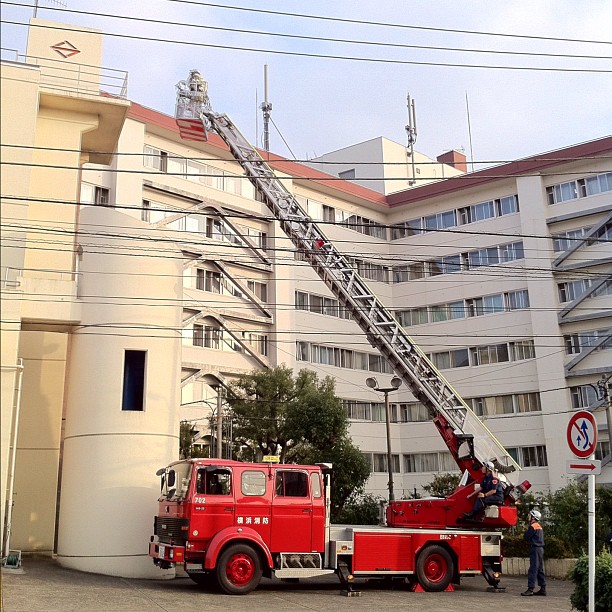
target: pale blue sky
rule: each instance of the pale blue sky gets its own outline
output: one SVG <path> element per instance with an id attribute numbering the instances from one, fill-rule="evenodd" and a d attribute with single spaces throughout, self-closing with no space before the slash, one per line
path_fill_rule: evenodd
<path id="1" fill-rule="evenodd" d="M 229 10 L 177 1 L 159 0 L 128 2 L 124 0 L 39 0 L 39 18 L 97 28 L 105 32 L 175 40 L 175 44 L 107 36 L 104 45 L 104 66 L 129 71 L 129 98 L 170 115 L 173 111 L 176 81 L 185 78 L 191 68 L 198 68 L 207 80 L 214 109 L 228 114 L 251 141 L 256 139 L 257 94 L 260 103 L 263 95 L 263 64 L 269 65 L 272 118 L 298 158 L 312 157 L 381 135 L 405 145 L 406 97 L 408 91 L 416 101 L 419 134 L 416 149 L 432 157 L 452 148 L 464 148 L 470 156 L 465 96 L 468 92 L 475 161 L 509 160 L 612 134 L 612 73 L 522 71 L 395 64 L 291 56 L 182 44 L 188 42 L 309 53 L 431 62 L 600 69 L 612 70 L 612 3 L 608 0 L 508 0 L 503 2 L 432 0 L 427 1 L 387 0 L 369 1 L 219 0 L 218 4 L 399 24 L 534 36 L 608 41 L 602 44 L 494 37 L 294 18 Z M 142 18 L 211 26 L 389 43 L 608 57 L 604 60 L 482 54 L 308 41 L 144 22 Z M 2 46 L 25 52 L 27 28 L 2 22 Z M 2 1 L 2 21 L 26 22 L 32 14 L 32 0 L 17 7 Z M 281 155 L 291 155 L 273 128 L 270 148 Z M 99 13 L 137 17 L 142 20 L 112 19 Z M 92 13 L 58 12 L 51 8 Z"/>

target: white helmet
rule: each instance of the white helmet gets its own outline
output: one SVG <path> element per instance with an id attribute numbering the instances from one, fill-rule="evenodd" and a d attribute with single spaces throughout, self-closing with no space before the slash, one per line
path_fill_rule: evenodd
<path id="1" fill-rule="evenodd" d="M 494 464 L 490 461 L 485 461 L 484 464 L 485 467 L 491 471 L 495 470 L 494 469 Z"/>
<path id="2" fill-rule="evenodd" d="M 540 521 L 542 516 L 540 512 L 536 510 L 531 510 L 529 514 L 529 516 L 536 520 L 536 521 Z"/>

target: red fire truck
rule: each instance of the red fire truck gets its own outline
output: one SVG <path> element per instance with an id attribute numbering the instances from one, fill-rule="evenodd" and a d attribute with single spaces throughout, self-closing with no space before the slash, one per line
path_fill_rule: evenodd
<path id="1" fill-rule="evenodd" d="M 481 573 L 493 587 L 498 587 L 501 573 L 501 534 L 493 529 L 478 531 L 462 528 L 441 528 L 436 511 L 431 514 L 431 529 L 427 524 L 431 509 L 439 500 L 417 500 L 415 513 L 424 524 L 418 528 L 402 526 L 413 522 L 402 500 L 391 504 L 387 512 L 387 525 L 377 526 L 330 525 L 330 465 L 311 466 L 276 464 L 258 464 L 216 459 L 193 459 L 173 463 L 160 471 L 162 490 L 149 553 L 161 569 L 181 564 L 194 582 L 202 585 L 215 582 L 228 594 L 244 594 L 254 589 L 262 577 L 307 578 L 336 573 L 347 587 L 353 577 L 405 577 L 427 592 L 449 589 L 463 577 Z M 462 486 L 457 491 L 465 496 L 474 488 Z"/>
<path id="2" fill-rule="evenodd" d="M 336 572 L 345 583 L 353 576 L 389 576 L 414 578 L 423 590 L 441 591 L 463 576 L 481 573 L 492 586 L 498 588 L 501 570 L 501 533 L 497 530 L 517 523 L 515 502 L 530 486 L 527 481 L 513 486 L 509 476 L 521 468 L 376 297 L 343 254 L 337 251 L 315 222 L 226 115 L 215 113 L 210 106 L 206 83 L 195 69 L 178 87 L 177 124 L 184 140 L 206 141 L 208 129 L 214 130 L 223 140 L 287 236 L 361 328 L 370 344 L 378 349 L 419 402 L 426 406 L 431 418 L 464 475 L 455 493 L 446 498 L 395 501 L 391 495 L 383 523 L 379 527 L 330 525 L 329 515 L 330 466 L 313 466 L 248 464 L 217 459 L 180 461 L 160 470 L 162 493 L 149 553 L 162 569 L 180 563 L 196 583 L 215 578 L 224 591 L 235 594 L 246 593 L 256 587 L 262 575 L 293 579 Z M 491 461 L 504 483 L 504 500 L 498 505 L 487 507 L 483 517 L 467 521 L 462 515 L 473 508 L 468 496 L 482 480 L 481 466 Z"/>

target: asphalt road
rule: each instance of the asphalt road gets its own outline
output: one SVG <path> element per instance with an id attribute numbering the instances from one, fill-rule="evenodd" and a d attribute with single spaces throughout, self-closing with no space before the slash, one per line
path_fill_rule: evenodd
<path id="1" fill-rule="evenodd" d="M 415 610 L 433 612 L 516 610 L 522 612 L 569 612 L 572 608 L 569 600 L 574 584 L 568 581 L 549 580 L 548 597 L 521 597 L 520 593 L 526 588 L 526 577 L 504 577 L 502 584 L 507 588 L 505 593 L 487 593 L 487 584 L 482 577 L 465 578 L 453 593 L 414 593 L 405 585 L 388 586 L 377 581 L 356 581 L 356 587 L 362 592 L 360 597 L 348 597 L 342 593 L 337 577 L 333 576 L 301 581 L 298 585 L 264 578 L 257 590 L 245 596 L 232 596 L 201 590 L 188 577 L 169 580 L 138 580 L 89 574 L 63 568 L 50 558 L 34 557 L 24 559 L 23 570 L 2 570 L 2 612 L 200 612 L 204 610 L 281 612 L 301 610 L 345 612 L 392 610 Z"/>

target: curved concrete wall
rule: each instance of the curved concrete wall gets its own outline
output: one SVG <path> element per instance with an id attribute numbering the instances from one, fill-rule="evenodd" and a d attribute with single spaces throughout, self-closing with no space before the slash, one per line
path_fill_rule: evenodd
<path id="1" fill-rule="evenodd" d="M 69 369 L 59 519 L 58 558 L 61 564 L 79 570 L 128 577 L 162 577 L 148 556 L 148 543 L 157 506 L 159 481 L 155 471 L 178 457 L 178 441 L 180 390 L 181 255 L 173 243 L 155 242 L 155 231 L 145 227 L 136 220 L 110 208 L 92 207 L 82 210 L 79 241 L 83 250 L 79 281 L 79 295 L 82 306 L 81 325 L 73 333 L 69 356 Z M 143 411 L 123 411 L 122 404 L 124 355 L 126 350 L 146 350 L 145 399 Z"/>

